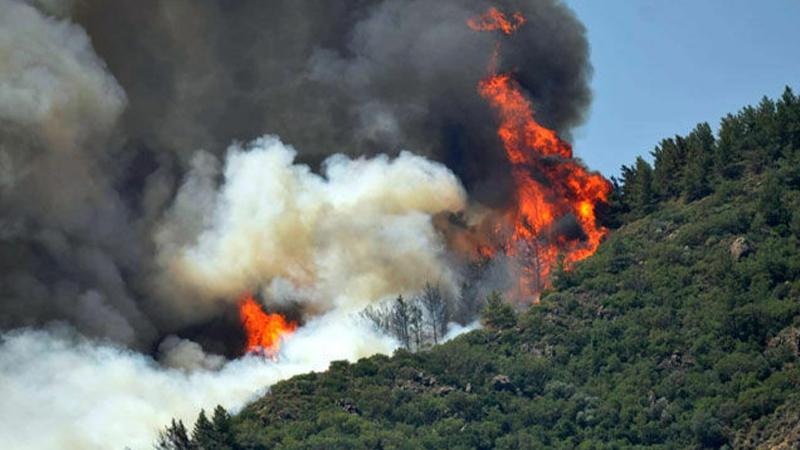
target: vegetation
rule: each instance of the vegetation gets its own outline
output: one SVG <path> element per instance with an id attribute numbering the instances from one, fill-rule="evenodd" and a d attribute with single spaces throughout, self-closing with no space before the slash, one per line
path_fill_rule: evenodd
<path id="1" fill-rule="evenodd" d="M 165 430 L 161 432 L 155 446 L 156 450 L 233 450 L 240 447 L 237 443 L 231 427 L 231 417 L 223 407 L 217 406 L 214 411 L 212 420 L 208 419 L 203 409 L 196 420 L 190 437 L 187 432 L 184 424 L 180 421 L 173 420 Z"/>
<path id="2" fill-rule="evenodd" d="M 421 352 L 398 351 L 391 357 L 379 355 L 353 363 L 333 362 L 327 372 L 305 374 L 276 384 L 269 393 L 230 419 L 226 438 L 233 449 L 345 449 L 536 449 L 540 448 L 597 449 L 637 448 L 670 449 L 793 447 L 799 438 L 800 330 L 800 102 L 788 88 L 779 101 L 768 100 L 723 119 L 716 137 L 705 123 L 686 136 L 663 140 L 653 152 L 654 166 L 640 158 L 617 179 L 606 222 L 617 227 L 595 255 L 568 271 L 558 270 L 551 290 L 543 294 L 541 303 L 517 313 L 494 295 L 487 299 L 483 317 L 484 328 Z"/>
<path id="3" fill-rule="evenodd" d="M 447 333 L 451 320 L 457 321 L 464 326 L 478 314 L 479 310 L 469 311 L 479 306 L 479 302 L 469 301 L 464 304 L 458 303 L 459 308 L 454 308 L 454 302 L 441 289 L 438 285 L 427 283 L 417 297 L 407 300 L 400 296 L 390 303 L 371 306 L 362 311 L 361 316 L 369 321 L 378 331 L 394 337 L 406 350 L 421 350 L 437 344 Z"/>

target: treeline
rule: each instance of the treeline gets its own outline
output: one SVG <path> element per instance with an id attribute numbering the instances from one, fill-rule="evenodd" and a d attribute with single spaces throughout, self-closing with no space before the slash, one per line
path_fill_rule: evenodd
<path id="1" fill-rule="evenodd" d="M 211 420 L 209 420 L 204 410 L 201 410 L 190 434 L 182 421 L 173 419 L 170 425 L 160 432 L 157 440 L 154 446 L 155 450 L 236 450 L 240 448 L 237 444 L 231 426 L 231 417 L 223 407 L 218 405 L 215 409 Z"/>
<path id="2" fill-rule="evenodd" d="M 275 384 L 269 392 L 229 420 L 235 449 L 342 449 L 450 449 L 795 448 L 800 427 L 800 337 L 800 104 L 789 88 L 778 102 L 767 100 L 724 118 L 716 137 L 704 123 L 687 136 L 662 141 L 656 149 L 653 167 L 642 159 L 624 170 L 611 202 L 612 216 L 619 225 L 593 256 L 566 270 L 556 270 L 552 288 L 542 293 L 541 303 L 518 313 L 497 295 L 480 295 L 468 287 L 469 296 L 454 302 L 433 286 L 409 300 L 399 298 L 372 313 L 377 326 L 385 327 L 413 352 L 402 348 L 392 356 L 377 355 L 354 363 L 335 361 L 325 373 L 309 373 Z M 461 304 L 481 304 L 483 328 L 438 345 L 429 345 L 441 338 L 446 317 L 459 318 Z M 176 421 L 161 436 L 191 446 L 197 438 Z"/>
<path id="3" fill-rule="evenodd" d="M 388 304 L 369 306 L 360 314 L 366 319 L 379 331 L 387 335 L 393 336 L 406 350 L 420 350 L 436 344 L 446 335 L 453 313 L 453 301 L 442 292 L 439 286 L 428 283 L 423 289 L 421 293 L 409 300 L 405 299 L 400 295 L 392 302 Z"/>
<path id="4" fill-rule="evenodd" d="M 776 101 L 764 97 L 757 107 L 747 106 L 736 114 L 729 114 L 721 120 L 718 135 L 714 135 L 708 123 L 700 123 L 687 135 L 664 139 L 652 150 L 653 166 L 640 156 L 631 166 L 622 166 L 620 179 L 612 178 L 613 190 L 611 198 L 612 214 L 614 225 L 618 225 L 632 218 L 640 217 L 654 210 L 658 202 L 676 199 L 688 201 L 698 200 L 727 185 L 727 181 L 737 180 L 748 174 L 758 174 L 775 161 L 785 158 L 797 163 L 797 150 L 800 146 L 800 98 L 787 86 L 781 98 Z"/>
<path id="5" fill-rule="evenodd" d="M 483 299 L 457 305 L 443 293 L 439 286 L 428 283 L 418 295 L 409 300 L 400 295 L 393 301 L 384 305 L 371 306 L 362 311 L 361 315 L 379 331 L 396 339 L 400 343 L 402 348 L 411 351 L 418 351 L 426 349 L 441 342 L 446 336 L 456 311 L 460 311 L 460 320 L 456 318 L 456 323 L 466 325 L 477 318 L 480 312 L 481 324 L 489 326 L 510 326 L 514 320 L 514 309 L 508 305 L 499 292 L 491 292 Z"/>

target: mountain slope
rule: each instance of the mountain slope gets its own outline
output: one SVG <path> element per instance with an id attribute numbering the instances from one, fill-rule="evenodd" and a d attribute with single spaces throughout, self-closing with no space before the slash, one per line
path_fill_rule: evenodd
<path id="1" fill-rule="evenodd" d="M 703 123 L 688 136 L 662 141 L 654 152 L 655 168 L 643 160 L 623 169 L 608 216 L 609 223 L 618 225 L 596 254 L 569 271 L 557 270 L 553 289 L 543 295 L 541 303 L 519 313 L 492 302 L 483 316 L 487 326 L 424 352 L 371 357 L 352 364 L 335 361 L 327 372 L 301 375 L 274 385 L 272 391 L 230 419 L 231 446 L 245 448 L 404 448 L 457 449 L 480 448 L 520 449 L 535 448 L 797 448 L 800 369 L 800 102 L 788 89 L 783 98 L 724 118 L 717 137 Z"/>

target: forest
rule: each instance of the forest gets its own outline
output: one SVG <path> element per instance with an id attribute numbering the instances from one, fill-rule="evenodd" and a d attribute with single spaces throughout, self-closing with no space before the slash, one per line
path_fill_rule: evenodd
<path id="1" fill-rule="evenodd" d="M 800 139 L 800 100 L 788 86 L 779 99 L 765 99 L 721 119 L 716 133 L 708 123 L 701 123 L 686 135 L 663 139 L 650 154 L 622 167 L 602 219 L 611 231 L 595 255 L 568 269 L 556 266 L 552 286 L 541 295 L 541 301 L 522 310 L 510 306 L 497 292 L 484 300 L 480 328 L 442 344 L 424 347 L 405 327 L 403 347 L 390 356 L 378 355 L 351 363 L 336 360 L 326 372 L 297 376 L 272 386 L 268 393 L 233 416 L 220 407 L 209 415 L 204 410 L 191 428 L 176 420 L 162 432 L 156 448 L 167 449 L 607 449 L 798 448 L 800 444 Z M 446 316 L 432 286 L 424 304 L 439 321 L 431 325 L 437 344 Z"/>

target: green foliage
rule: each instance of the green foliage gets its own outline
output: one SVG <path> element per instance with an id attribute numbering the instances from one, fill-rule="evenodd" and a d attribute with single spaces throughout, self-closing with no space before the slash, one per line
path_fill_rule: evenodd
<path id="1" fill-rule="evenodd" d="M 715 140 L 710 127 L 707 123 L 701 123 L 689 135 L 686 140 L 687 150 L 686 163 L 683 169 L 681 190 L 687 201 L 695 201 L 711 193 L 711 186 L 710 181 L 711 175 L 713 151 Z"/>
<path id="2" fill-rule="evenodd" d="M 787 224 L 792 215 L 785 206 L 784 197 L 785 189 L 783 184 L 777 173 L 772 172 L 767 178 L 764 186 L 759 196 L 758 212 L 762 214 L 768 226 L 774 226 L 782 224 Z"/>
<path id="3" fill-rule="evenodd" d="M 500 329 L 513 327 L 516 323 L 516 314 L 514 310 L 502 297 L 499 292 L 494 291 L 486 298 L 486 304 L 482 312 L 482 321 L 483 325 L 489 328 Z"/>
<path id="4" fill-rule="evenodd" d="M 201 411 L 195 423 L 191 438 L 192 443 L 199 449 L 210 449 L 216 440 L 214 427 L 210 420 L 207 417 L 204 410 Z"/>
<path id="5" fill-rule="evenodd" d="M 776 101 L 764 97 L 757 107 L 748 106 L 735 114 L 729 114 L 721 120 L 717 138 L 713 135 L 710 124 L 700 123 L 686 136 L 677 136 L 661 141 L 651 153 L 653 160 L 652 168 L 643 158 L 638 158 L 633 166 L 622 166 L 620 180 L 614 179 L 614 188 L 610 197 L 610 217 L 604 217 L 604 222 L 615 226 L 653 211 L 656 202 L 680 199 L 690 202 L 698 200 L 716 191 L 730 189 L 725 180 L 744 181 L 749 176 L 760 175 L 784 161 L 792 161 L 780 175 L 800 175 L 800 99 L 787 86 L 783 95 Z M 771 226 L 778 220 L 788 224 L 794 217 L 779 208 L 767 208 L 771 211 L 763 215 Z M 774 204 L 780 202 L 780 196 L 771 196 L 770 201 Z M 800 227 L 799 219 L 796 227 Z"/>
<path id="6" fill-rule="evenodd" d="M 629 210 L 637 216 L 651 212 L 657 201 L 657 193 L 653 178 L 653 169 L 643 158 L 638 157 L 633 167 L 622 166 L 622 200 Z"/>
<path id="7" fill-rule="evenodd" d="M 451 301 L 438 286 L 427 282 L 422 291 L 416 296 L 410 300 L 406 300 L 402 295 L 397 297 L 394 301 L 387 304 L 369 306 L 361 312 L 361 316 L 368 321 L 379 331 L 394 337 L 406 350 L 420 350 L 436 344 L 447 332 L 448 326 L 454 314 L 454 309 Z M 461 311 L 466 316 L 471 315 L 471 311 Z M 470 308 L 474 306 L 473 301 L 469 300 Z"/>
<path id="8" fill-rule="evenodd" d="M 624 449 L 778 448 L 792 429 L 799 436 L 800 332 L 800 101 L 788 87 L 781 100 L 762 102 L 723 119 L 716 140 L 707 124 L 701 124 L 685 138 L 678 137 L 659 144 L 654 168 L 640 158 L 633 167 L 624 167 L 609 209 L 619 227 L 592 256 L 568 271 L 557 266 L 552 290 L 544 293 L 541 302 L 518 314 L 497 292 L 486 299 L 482 320 L 485 327 L 424 351 L 399 350 L 391 357 L 377 355 L 354 363 L 334 362 L 326 373 L 301 375 L 274 385 L 271 391 L 228 421 L 232 445 L 247 449 L 381 448 L 386 449 L 518 449 L 533 448 Z M 174 422 L 162 436 L 169 442 L 182 442 L 182 424 Z M 730 246 L 741 237 L 749 250 L 734 257 Z M 212 428 L 218 430 L 215 412 Z"/>
<path id="9" fill-rule="evenodd" d="M 652 184 L 653 188 L 660 198 L 664 198 L 677 197 L 681 192 L 681 186 L 680 182 L 687 164 L 688 152 L 686 140 L 679 136 L 674 137 L 676 138 L 665 139 L 658 145 L 652 153 L 654 160 L 655 170 L 653 171 Z M 639 161 L 637 159 L 637 172 L 641 170 Z"/>
<path id="10" fill-rule="evenodd" d="M 157 450 L 195 450 L 195 447 L 189 439 L 186 428 L 182 421 L 173 419 L 170 425 L 160 432 L 157 440 L 153 447 Z"/>

